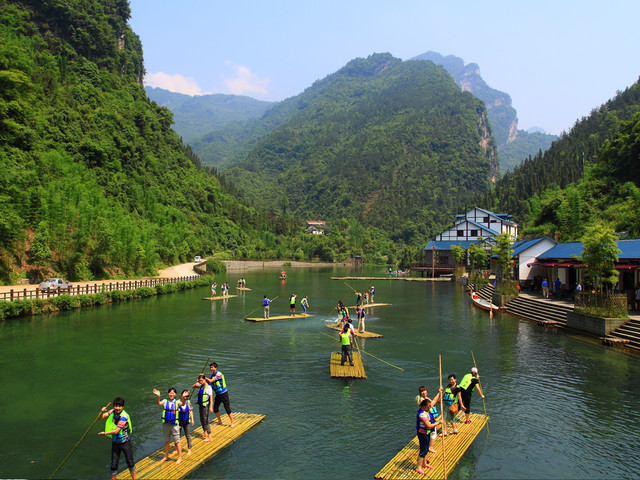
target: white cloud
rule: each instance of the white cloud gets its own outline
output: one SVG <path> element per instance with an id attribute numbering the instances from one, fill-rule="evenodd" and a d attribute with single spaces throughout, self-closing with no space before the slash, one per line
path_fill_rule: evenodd
<path id="1" fill-rule="evenodd" d="M 193 77 L 186 77 L 179 74 L 172 75 L 161 72 L 156 73 L 149 73 L 145 75 L 144 82 L 145 86 L 157 87 L 168 90 L 172 92 L 180 93 L 190 95 L 201 95 L 203 94 L 202 90 Z"/>
<path id="2" fill-rule="evenodd" d="M 228 60 L 226 64 L 231 65 L 236 75 L 234 78 L 225 79 L 224 82 L 228 90 L 231 94 L 240 95 L 252 94 L 256 95 L 267 95 L 268 93 L 267 87 L 270 81 L 269 78 L 262 79 L 252 73 L 248 67 L 244 66 L 233 65 Z"/>

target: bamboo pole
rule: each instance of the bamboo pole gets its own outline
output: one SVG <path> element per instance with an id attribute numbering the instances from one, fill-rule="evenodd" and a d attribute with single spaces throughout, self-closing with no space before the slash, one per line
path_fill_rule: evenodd
<path id="1" fill-rule="evenodd" d="M 256 311 L 261 307 L 264 307 L 264 305 L 261 305 L 253 310 L 248 314 L 244 317 L 246 318 L 249 317 Z M 275 300 L 280 297 L 278 296 L 277 296 L 270 300 L 270 302 L 276 301 Z"/>
<path id="2" fill-rule="evenodd" d="M 487 416 L 485 400 L 482 397 L 483 407 L 485 417 Z M 472 357 L 474 362 L 474 366 L 477 370 L 477 366 L 474 354 L 473 355 L 473 351 L 471 351 Z M 489 435 L 489 430 L 488 423 L 487 421 L 487 432 Z M 478 377 L 478 382 L 481 389 L 480 381 Z"/>
<path id="3" fill-rule="evenodd" d="M 83 435 L 80 439 L 71 450 L 62 462 L 57 468 L 51 475 L 48 479 L 52 479 L 55 475 L 66 462 L 76 449 L 78 447 L 95 424 L 102 416 L 103 412 L 101 410 L 96 418 Z M 105 407 L 106 410 L 111 403 L 110 401 Z"/>

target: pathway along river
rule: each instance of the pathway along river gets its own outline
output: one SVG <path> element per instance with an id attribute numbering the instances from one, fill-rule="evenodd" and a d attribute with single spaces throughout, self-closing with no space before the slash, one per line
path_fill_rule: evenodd
<path id="1" fill-rule="evenodd" d="M 490 320 L 487 314 L 473 307 L 459 284 L 388 281 L 376 281 L 376 301 L 393 303 L 368 314 L 367 327 L 385 338 L 360 341 L 361 348 L 404 369 L 404 373 L 364 355 L 368 380 L 330 379 L 329 353 L 340 348 L 326 333 L 334 334 L 324 326 L 333 307 L 341 297 L 350 306 L 356 298 L 344 282 L 328 278 L 348 271 L 326 269 L 290 270 L 286 283 L 281 283 L 275 270 L 244 273 L 251 291 L 226 301 L 203 301 L 209 290 L 205 288 L 125 304 L 3 322 L 0 326 L 3 446 L 0 467 L 0 478 L 48 478 L 93 421 L 101 406 L 122 395 L 134 422 L 133 443 L 136 460 L 162 447 L 161 413 L 151 389 L 186 388 L 192 384 L 209 355 L 226 375 L 232 407 L 237 411 L 266 414 L 266 420 L 240 438 L 194 474 L 200 478 L 372 478 L 415 434 L 415 394 L 422 383 L 434 394 L 438 386 L 438 354 L 442 354 L 444 375 L 454 371 L 460 378 L 473 364 L 472 349 L 479 367 L 491 422 L 489 434 L 482 432 L 448 478 L 631 478 L 640 476 L 640 359 L 505 315 Z M 56 476 L 60 478 L 107 478 L 110 458 L 110 441 L 96 434 L 103 428 L 100 421 Z M 304 320 L 251 323 L 242 319 L 261 304 L 262 295 L 280 296 L 271 306 L 272 315 L 288 312 L 287 299 L 290 293 L 309 295 L 313 317 Z M 476 392 L 473 401 L 474 411 L 482 411 L 482 403 Z M 355 288 L 366 288 L 368 281 L 348 281 Z M 238 274 L 227 274 L 226 279 L 234 286 Z"/>

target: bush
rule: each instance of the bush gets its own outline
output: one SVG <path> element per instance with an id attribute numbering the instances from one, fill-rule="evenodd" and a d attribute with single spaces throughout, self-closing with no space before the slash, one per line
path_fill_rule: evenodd
<path id="1" fill-rule="evenodd" d="M 137 299 L 138 298 L 146 298 L 152 296 L 157 295 L 157 292 L 155 288 L 151 287 L 140 287 L 135 290 Z"/>
<path id="2" fill-rule="evenodd" d="M 51 305 L 56 309 L 62 311 L 69 310 L 80 307 L 80 302 L 77 297 L 66 294 L 49 299 L 48 302 Z"/>
<path id="3" fill-rule="evenodd" d="M 206 270 L 207 272 L 212 274 L 217 273 L 225 273 L 226 271 L 226 265 L 222 262 L 218 260 L 211 258 L 209 258 L 206 263 Z"/>

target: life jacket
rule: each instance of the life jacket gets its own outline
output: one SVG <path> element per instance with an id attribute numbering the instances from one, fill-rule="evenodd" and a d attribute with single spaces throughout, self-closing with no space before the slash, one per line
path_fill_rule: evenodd
<path id="1" fill-rule="evenodd" d="M 207 385 L 202 385 L 199 390 L 197 404 L 198 404 L 204 407 L 208 406 L 210 397 L 208 397 L 210 396 L 205 394 L 206 386 Z"/>
<path id="2" fill-rule="evenodd" d="M 469 374 L 471 373 L 465 375 L 459 385 L 460 388 L 466 391 L 471 384 L 472 379 L 474 378 L 472 374 Z M 472 392 L 475 388 L 475 383 L 472 388 L 468 391 Z"/>
<path id="3" fill-rule="evenodd" d="M 221 376 L 221 379 L 217 379 L 211 384 L 216 395 L 219 395 L 223 394 L 228 391 L 226 386 L 226 382 L 224 376 L 218 369 L 215 374 L 216 376 L 219 372 Z"/>
<path id="4" fill-rule="evenodd" d="M 341 338 L 341 345 L 351 345 L 351 333 L 349 332 L 345 333 L 342 333 L 340 334 Z"/>
<path id="5" fill-rule="evenodd" d="M 427 412 L 426 411 L 421 408 L 420 408 L 417 413 L 416 418 L 416 428 L 417 432 L 422 433 L 430 433 L 431 430 L 427 427 L 426 423 L 422 420 L 421 415 L 421 413 Z M 435 421 L 431 413 L 428 412 L 432 424 Z"/>
<path id="6" fill-rule="evenodd" d="M 163 423 L 172 424 L 176 424 L 178 420 L 177 419 L 177 410 L 178 406 L 176 400 L 171 401 L 167 399 L 164 404 L 163 409 L 162 420 L 163 418 Z"/>
<path id="7" fill-rule="evenodd" d="M 270 300 L 268 298 L 264 298 L 266 299 L 263 299 L 263 306 L 269 306 L 269 304 Z"/>
<path id="8" fill-rule="evenodd" d="M 451 388 L 450 386 L 447 386 L 444 391 L 443 394 L 443 402 L 449 405 L 453 404 L 456 398 L 456 396 L 452 393 Z"/>
<path id="9" fill-rule="evenodd" d="M 117 428 L 117 424 L 120 420 L 121 416 L 126 416 L 128 420 L 127 425 L 123 428 L 121 428 L 120 432 L 114 436 L 115 435 L 107 435 L 114 440 L 112 441 L 118 443 L 123 443 L 129 439 L 129 435 L 133 430 L 131 418 L 129 414 L 123 409 L 119 415 L 116 415 L 115 410 L 108 416 L 105 422 L 105 432 L 113 430 Z"/>
<path id="10" fill-rule="evenodd" d="M 188 401 L 183 405 L 178 404 L 179 420 L 180 423 L 189 423 L 190 419 L 190 412 L 192 408 L 190 402 L 190 400 L 186 400 Z"/>

